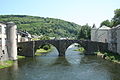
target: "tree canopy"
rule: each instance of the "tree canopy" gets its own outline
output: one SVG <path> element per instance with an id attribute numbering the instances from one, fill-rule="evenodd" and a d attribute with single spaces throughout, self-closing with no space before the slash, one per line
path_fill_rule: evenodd
<path id="1" fill-rule="evenodd" d="M 108 27 L 114 27 L 120 24 L 120 9 L 116 9 L 114 12 L 114 17 L 110 20 L 112 21 L 106 20 L 102 22 L 101 23 L 100 27 L 102 27 L 104 25 Z"/>
<path id="2" fill-rule="evenodd" d="M 90 27 L 87 23 L 86 25 L 83 25 L 80 30 L 77 38 L 80 39 L 90 39 L 91 37 L 91 25 Z"/>

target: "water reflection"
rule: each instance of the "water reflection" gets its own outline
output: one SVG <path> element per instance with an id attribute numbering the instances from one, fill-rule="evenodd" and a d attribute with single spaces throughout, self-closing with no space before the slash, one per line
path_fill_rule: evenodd
<path id="1" fill-rule="evenodd" d="M 13 66 L 12 67 L 0 70 L 0 80 L 57 80 L 55 79 L 60 80 L 120 80 L 120 76 L 119 78 L 120 72 L 120 65 L 118 64 L 113 63 L 105 60 L 99 57 L 95 56 L 88 56 L 80 55 L 79 52 L 73 51 L 75 48 L 76 47 L 67 49 L 65 57 L 58 57 L 58 53 L 54 50 L 48 54 L 43 56 L 38 56 L 33 58 L 29 58 L 21 59 L 15 62 Z"/>
<path id="2" fill-rule="evenodd" d="M 66 57 L 57 57 L 57 58 L 53 64 L 52 65 L 52 66 L 59 65 L 66 66 L 70 66 L 70 64 L 67 60 Z"/>

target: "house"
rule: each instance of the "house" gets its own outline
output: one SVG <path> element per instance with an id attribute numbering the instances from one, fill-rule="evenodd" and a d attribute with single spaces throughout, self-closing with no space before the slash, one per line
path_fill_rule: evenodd
<path id="1" fill-rule="evenodd" d="M 120 54 L 120 25 L 117 26 L 112 28 L 111 28 L 104 26 L 100 28 L 93 28 L 91 31 L 91 41 L 95 41 L 100 42 L 108 43 L 108 50 L 112 52 Z"/>
<path id="2" fill-rule="evenodd" d="M 116 25 L 118 26 L 111 28 L 110 32 L 111 34 L 110 33 L 110 38 L 109 47 L 108 47 L 111 52 L 112 50 L 112 52 L 120 54 L 120 25 Z"/>
<path id="3" fill-rule="evenodd" d="M 30 34 L 26 31 L 22 31 L 18 30 L 17 33 L 17 42 L 20 42 L 31 41 L 31 37 L 32 39 L 31 35 L 32 34 Z"/>
<path id="4" fill-rule="evenodd" d="M 92 28 L 91 33 L 91 41 L 104 42 L 108 42 L 109 44 L 110 40 L 110 29 L 112 29 L 106 26 L 102 26 L 101 28 Z"/>

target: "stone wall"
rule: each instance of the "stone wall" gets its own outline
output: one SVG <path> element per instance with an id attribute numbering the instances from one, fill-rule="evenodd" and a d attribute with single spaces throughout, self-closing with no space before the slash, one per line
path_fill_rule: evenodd
<path id="1" fill-rule="evenodd" d="M 81 44 L 80 45 L 85 48 L 86 52 L 85 54 L 90 54 L 88 55 L 93 54 L 95 53 L 93 52 L 100 51 L 108 51 L 108 44 L 107 43 L 97 42 L 90 41 L 80 40 L 40 40 L 36 41 L 22 42 L 18 43 L 18 48 L 19 52 L 18 50 L 19 54 L 18 55 L 26 56 L 29 57 L 33 57 L 34 56 L 36 51 L 38 47 L 42 45 L 47 43 L 50 44 L 54 45 L 57 49 L 59 53 L 59 56 L 65 56 L 66 49 L 72 44 L 75 43 Z"/>

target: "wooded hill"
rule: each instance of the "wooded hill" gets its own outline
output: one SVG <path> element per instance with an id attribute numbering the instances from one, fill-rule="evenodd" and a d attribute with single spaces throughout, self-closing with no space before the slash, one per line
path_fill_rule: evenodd
<path id="1" fill-rule="evenodd" d="M 33 35 L 43 35 L 51 37 L 78 37 L 75 35 L 78 35 L 79 31 L 81 27 L 81 26 L 74 23 L 58 19 L 52 18 L 47 18 L 35 16 L 19 15 L 0 15 L 0 21 L 8 22 L 11 21 L 15 22 L 19 30 L 27 31 Z"/>

